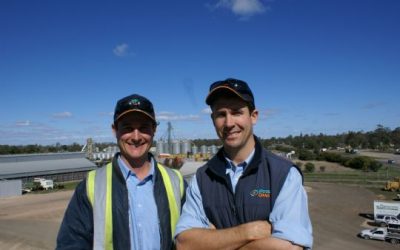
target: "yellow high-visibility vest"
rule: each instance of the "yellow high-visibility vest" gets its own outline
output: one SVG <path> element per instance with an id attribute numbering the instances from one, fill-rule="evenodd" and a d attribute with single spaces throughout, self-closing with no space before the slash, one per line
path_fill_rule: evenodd
<path id="1" fill-rule="evenodd" d="M 94 233 L 93 249 L 113 249 L 113 234 L 112 211 L 112 163 L 108 163 L 105 167 L 90 171 L 87 176 L 86 185 L 87 195 L 93 209 Z M 175 227 L 180 216 L 181 202 L 184 192 L 183 178 L 180 172 L 176 170 L 162 166 L 161 164 L 156 164 L 161 174 L 167 194 L 170 211 L 171 233 L 171 237 L 173 237 L 175 233 Z"/>

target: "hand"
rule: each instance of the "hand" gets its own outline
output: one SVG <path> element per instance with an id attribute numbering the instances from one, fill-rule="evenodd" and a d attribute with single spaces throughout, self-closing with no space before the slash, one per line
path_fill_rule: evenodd
<path id="1" fill-rule="evenodd" d="M 272 228 L 271 229 L 271 224 L 266 221 L 254 221 L 252 222 L 246 223 L 241 225 L 240 227 L 242 228 L 243 232 L 247 237 L 250 240 L 256 240 L 266 238 L 270 236 Z"/>

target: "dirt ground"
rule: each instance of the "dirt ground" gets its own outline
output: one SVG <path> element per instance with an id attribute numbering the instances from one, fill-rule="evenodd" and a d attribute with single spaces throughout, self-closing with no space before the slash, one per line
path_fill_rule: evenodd
<path id="1" fill-rule="evenodd" d="M 306 183 L 306 187 L 309 197 L 309 208 L 314 231 L 314 249 L 328 250 L 347 249 L 357 250 L 394 249 L 400 249 L 400 245 L 394 246 L 389 243 L 358 238 L 357 234 L 363 229 L 372 227 L 370 220 L 366 218 L 368 214 L 373 214 L 372 201 L 377 198 L 373 193 L 363 188 L 325 183 Z M 47 194 L 31 194 L 18 197 L 0 198 L 0 249 L 55 249 L 55 241 L 61 220 L 67 204 L 72 194 L 72 190 Z"/>

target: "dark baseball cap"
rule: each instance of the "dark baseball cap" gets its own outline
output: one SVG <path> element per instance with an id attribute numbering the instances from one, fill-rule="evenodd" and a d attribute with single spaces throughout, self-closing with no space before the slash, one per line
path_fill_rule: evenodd
<path id="1" fill-rule="evenodd" d="M 252 107 L 254 108 L 255 107 L 254 98 L 253 94 L 247 83 L 241 80 L 236 79 L 232 78 L 228 78 L 228 79 L 220 81 L 214 82 L 214 83 L 210 85 L 209 93 L 206 99 L 206 104 L 211 105 L 215 100 L 217 98 L 224 92 L 228 92 L 232 93 L 236 95 L 246 102 Z"/>
<path id="2" fill-rule="evenodd" d="M 139 112 L 144 114 L 150 118 L 156 125 L 157 123 L 155 118 L 155 114 L 153 106 L 151 102 L 146 98 L 140 95 L 136 94 L 132 94 L 121 99 L 117 102 L 114 113 L 114 123 L 127 113 L 134 112 Z"/>

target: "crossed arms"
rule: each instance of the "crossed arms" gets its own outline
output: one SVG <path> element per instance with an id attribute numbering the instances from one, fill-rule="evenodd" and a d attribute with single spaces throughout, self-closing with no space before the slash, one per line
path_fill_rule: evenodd
<path id="1" fill-rule="evenodd" d="M 220 230 L 213 229 L 195 228 L 187 230 L 179 234 L 176 240 L 177 245 L 177 249 L 182 250 L 191 249 L 189 250 L 204 249 L 238 249 L 242 250 L 249 249 L 291 249 L 295 250 L 303 248 L 288 241 L 272 237 L 271 236 L 271 225 L 266 221 L 255 221 L 226 229 L 218 229 Z"/>
<path id="2" fill-rule="evenodd" d="M 178 249 L 251 249 L 300 249 L 305 248 L 310 249 L 312 246 L 312 228 L 310 219 L 308 213 L 307 195 L 302 185 L 302 177 L 295 168 L 292 168 L 289 173 L 280 193 L 276 200 L 274 207 L 269 217 L 264 221 L 255 221 L 242 224 L 234 227 L 223 229 L 215 229 L 208 220 L 205 214 L 200 193 L 197 184 L 196 177 L 194 176 L 187 190 L 187 198 L 183 208 L 182 214 L 177 225 L 176 232 L 176 243 Z"/>

